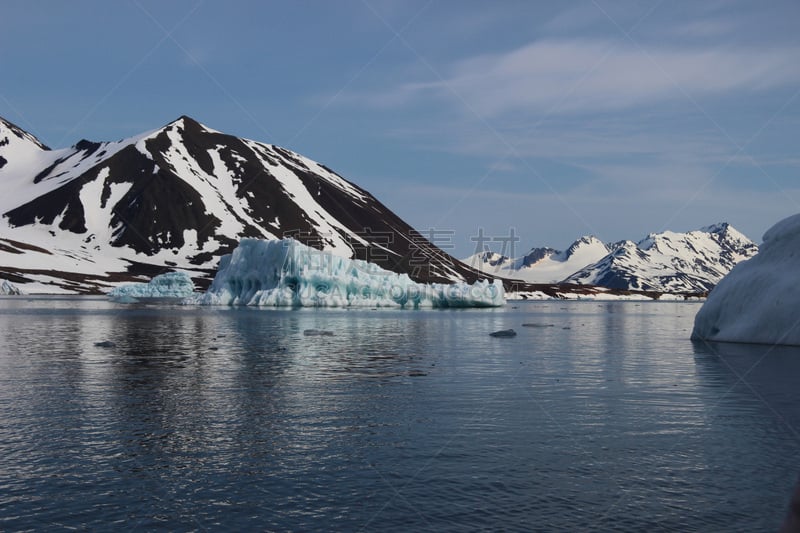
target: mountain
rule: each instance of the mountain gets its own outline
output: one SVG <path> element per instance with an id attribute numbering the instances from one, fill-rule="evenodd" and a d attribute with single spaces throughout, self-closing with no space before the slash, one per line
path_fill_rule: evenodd
<path id="1" fill-rule="evenodd" d="M 524 256 L 517 258 L 510 258 L 493 252 L 487 251 L 474 255 L 462 260 L 468 265 L 491 275 L 507 278 L 523 280 L 528 283 L 557 283 L 583 268 L 600 260 L 609 253 L 609 248 L 601 241 L 593 236 L 584 236 L 574 242 L 564 251 L 559 251 L 549 247 L 533 248 Z"/>
<path id="2" fill-rule="evenodd" d="M 616 244 L 612 252 L 600 260 L 576 272 L 562 281 L 566 283 L 588 284 L 617 289 L 679 293 L 701 293 L 709 291 L 739 262 L 756 254 L 758 246 L 726 222 L 684 233 L 666 232 L 649 235 L 637 243 L 626 241 Z"/>
<path id="3" fill-rule="evenodd" d="M 727 223 L 721 223 L 685 233 L 667 232 L 650 234 L 639 242 L 621 241 L 608 245 L 593 236 L 581 237 L 563 252 L 548 247 L 534 248 L 521 258 L 511 258 L 488 250 L 462 260 L 467 264 L 490 275 L 511 279 L 518 279 L 531 284 L 585 285 L 625 291 L 635 291 L 677 293 L 705 293 L 715 286 L 737 263 L 754 255 L 758 249 L 757 245 Z"/>
<path id="4" fill-rule="evenodd" d="M 115 142 L 80 141 L 70 148 L 51 150 L 32 135 L 0 118 L 0 265 L 0 277 L 20 285 L 25 292 L 104 292 L 119 282 L 140 281 L 169 270 L 185 271 L 201 288 L 209 285 L 220 256 L 231 252 L 241 237 L 272 239 L 291 236 L 307 245 L 345 257 L 367 260 L 393 272 L 407 273 L 417 282 L 474 281 L 488 276 L 461 263 L 436 247 L 366 191 L 320 164 L 287 149 L 222 133 L 183 116 L 161 128 Z"/>

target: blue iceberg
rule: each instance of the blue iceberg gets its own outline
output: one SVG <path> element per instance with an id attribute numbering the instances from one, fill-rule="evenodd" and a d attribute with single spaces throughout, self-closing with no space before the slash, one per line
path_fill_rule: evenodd
<path id="1" fill-rule="evenodd" d="M 212 285 L 206 293 L 192 298 L 187 302 L 211 305 L 336 307 L 391 307 L 408 308 L 431 307 L 497 307 L 505 304 L 505 294 L 501 282 L 481 280 L 473 284 L 422 284 L 414 282 L 405 274 L 393 273 L 366 261 L 341 257 L 309 247 L 293 239 L 267 240 L 244 238 L 232 254 L 221 257 L 219 268 Z"/>
<path id="2" fill-rule="evenodd" d="M 109 297 L 119 301 L 135 301 L 139 299 L 166 298 L 186 298 L 192 295 L 194 291 L 194 284 L 191 278 L 186 274 L 182 272 L 171 272 L 156 276 L 148 283 L 133 283 L 121 285 L 111 290 L 108 294 Z"/>

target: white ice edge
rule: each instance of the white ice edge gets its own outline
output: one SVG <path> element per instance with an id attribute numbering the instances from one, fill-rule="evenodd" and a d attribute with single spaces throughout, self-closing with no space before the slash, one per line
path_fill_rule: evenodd
<path id="1" fill-rule="evenodd" d="M 393 273 L 366 261 L 349 259 L 311 248 L 291 239 L 269 241 L 243 238 L 233 253 L 222 258 L 216 277 L 207 293 L 187 299 L 187 303 L 206 305 L 234 305 L 284 307 L 387 307 L 408 308 L 431 307 L 498 307 L 505 304 L 504 289 L 499 281 L 480 280 L 473 284 L 425 284 L 413 282 L 406 274 Z"/>

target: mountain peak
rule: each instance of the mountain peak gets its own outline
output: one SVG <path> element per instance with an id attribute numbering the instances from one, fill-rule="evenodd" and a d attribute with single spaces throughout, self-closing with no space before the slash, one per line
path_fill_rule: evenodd
<path id="1" fill-rule="evenodd" d="M 733 228 L 728 222 L 722 222 L 702 227 L 699 231 L 707 233 L 724 234 L 735 228 Z"/>
<path id="2" fill-rule="evenodd" d="M 160 129 L 155 131 L 162 132 L 173 129 L 182 130 L 184 136 L 188 135 L 188 137 L 192 138 L 199 135 L 209 134 L 208 133 L 225 135 L 229 140 L 233 140 L 234 137 L 209 127 L 193 118 L 187 115 L 182 115 L 168 123 Z"/>
<path id="3" fill-rule="evenodd" d="M 180 115 L 177 119 L 173 120 L 170 124 L 175 124 L 182 123 L 186 125 L 203 125 L 199 121 L 187 115 Z"/>
<path id="4" fill-rule="evenodd" d="M 593 235 L 585 235 L 574 241 L 565 252 L 562 253 L 565 260 L 571 257 L 577 253 L 584 250 L 589 250 L 595 248 L 602 251 L 603 255 L 608 252 L 608 246 Z"/>
<path id="5" fill-rule="evenodd" d="M 205 125 L 204 125 L 195 119 L 187 115 L 182 115 L 167 124 L 161 129 L 167 129 L 173 126 L 181 127 L 188 130 L 208 130 Z"/>
<path id="6" fill-rule="evenodd" d="M 757 252 L 757 246 L 725 222 L 685 233 L 666 231 L 651 233 L 637 243 L 626 241 L 613 245 L 611 253 L 602 260 L 579 271 L 564 280 L 568 283 L 592 284 L 619 289 L 648 290 L 677 293 L 703 293 L 709 290 L 739 262 L 752 256 Z"/>
<path id="7" fill-rule="evenodd" d="M 9 133 L 21 140 L 33 144 L 41 150 L 51 150 L 48 146 L 43 143 L 35 136 L 3 117 L 0 117 L 0 146 L 8 145 L 11 141 L 7 134 Z"/>

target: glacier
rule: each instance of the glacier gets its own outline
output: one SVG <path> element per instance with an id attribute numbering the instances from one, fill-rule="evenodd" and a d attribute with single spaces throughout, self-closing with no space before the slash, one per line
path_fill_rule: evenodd
<path id="1" fill-rule="evenodd" d="M 480 280 L 472 284 L 422 284 L 412 281 L 407 274 L 394 273 L 366 261 L 341 257 L 309 247 L 293 239 L 269 240 L 242 238 L 233 253 L 221 257 L 218 271 L 207 293 L 187 299 L 187 303 L 208 305 L 283 306 L 314 307 L 391 307 L 408 308 L 431 307 L 498 307 L 505 304 L 505 294 L 501 281 Z"/>
<path id="2" fill-rule="evenodd" d="M 711 292 L 707 300 L 696 316 L 692 336 L 692 340 L 800 345 L 800 318 L 797 311 L 800 307 L 800 288 L 797 274 L 800 270 L 800 214 L 796 214 L 777 223 L 764 234 L 763 243 L 755 256 L 736 265 Z"/>
<path id="3" fill-rule="evenodd" d="M 185 298 L 190 297 L 193 293 L 195 288 L 192 279 L 186 274 L 182 272 L 170 272 L 156 276 L 149 283 L 133 283 L 121 285 L 113 289 L 108 293 L 108 297 L 122 302 L 133 301 L 143 298 Z"/>

